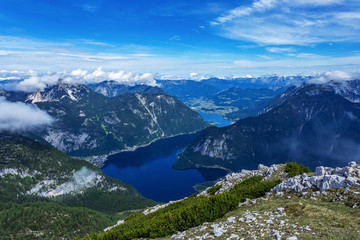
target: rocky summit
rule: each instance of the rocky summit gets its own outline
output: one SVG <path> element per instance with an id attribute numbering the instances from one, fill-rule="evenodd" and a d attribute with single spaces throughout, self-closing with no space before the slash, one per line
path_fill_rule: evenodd
<path id="1" fill-rule="evenodd" d="M 308 189 L 319 189 L 322 193 L 330 189 L 348 188 L 353 187 L 360 188 L 360 170 L 359 166 L 353 161 L 343 168 L 337 167 L 338 168 L 325 167 L 321 166 L 317 167 L 315 171 L 315 175 L 310 176 L 305 173 L 301 175 L 291 178 L 284 182 L 280 184 L 272 190 L 272 192 L 287 191 L 292 190 L 296 192 L 301 192 Z"/>

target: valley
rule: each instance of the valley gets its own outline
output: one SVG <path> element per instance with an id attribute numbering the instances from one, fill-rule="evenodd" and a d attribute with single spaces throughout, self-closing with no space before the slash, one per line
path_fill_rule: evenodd
<path id="1" fill-rule="evenodd" d="M 195 185 L 209 181 L 213 181 L 226 175 L 227 171 L 220 169 L 199 169 L 177 170 L 172 167 L 177 161 L 178 156 L 188 144 L 192 142 L 201 132 L 189 135 L 182 135 L 157 141 L 148 146 L 139 148 L 135 150 L 111 155 L 108 157 L 102 170 L 107 176 L 121 180 L 132 185 L 145 197 L 158 202 L 167 202 L 181 199 L 190 195 L 196 192 Z M 224 119 L 220 115 L 212 114 L 204 114 L 200 113 L 204 120 L 211 122 L 220 127 L 229 125 L 232 122 Z"/>
<path id="2" fill-rule="evenodd" d="M 218 114 L 229 120 L 234 121 L 244 118 L 257 115 L 263 108 L 262 104 L 284 91 L 285 91 L 286 87 L 281 79 L 272 79 L 273 81 L 267 84 L 253 83 L 255 79 L 234 79 L 230 80 L 218 79 L 208 79 L 200 81 L 182 80 L 163 81 L 158 80 L 158 84 L 163 88 L 165 92 L 178 98 L 195 111 L 211 114 Z M 263 81 L 270 81 L 269 78 Z"/>
<path id="3" fill-rule="evenodd" d="M 226 171 L 206 169 L 199 169 L 177 170 L 171 167 L 177 160 L 177 155 L 182 152 L 184 146 L 190 143 L 198 134 L 184 135 L 171 138 L 160 140 L 146 147 L 140 148 L 132 152 L 124 152 L 109 156 L 102 170 L 107 176 L 121 180 L 134 186 L 144 197 L 160 202 L 167 202 L 181 199 L 190 195 L 196 192 L 194 186 L 197 184 L 215 180 L 226 175 Z"/>
<path id="4" fill-rule="evenodd" d="M 291 233 L 296 236 L 306 236 L 306 231 L 299 232 L 290 228 L 263 228 L 264 236 L 248 228 L 248 234 L 241 235 L 246 226 L 232 221 L 234 217 L 260 216 L 262 210 L 250 212 L 247 207 L 257 203 L 265 207 L 264 194 L 282 188 L 286 179 L 311 170 L 300 166 L 292 176 L 282 165 L 261 168 L 262 164 L 270 165 L 293 161 L 305 164 L 313 170 L 316 166 L 326 164 L 331 167 L 338 167 L 347 161 L 356 160 L 356 148 L 343 144 L 344 141 L 356 144 L 360 138 L 350 129 L 357 129 L 360 116 L 358 104 L 358 81 L 318 85 L 306 83 L 286 89 L 282 87 L 272 90 L 268 88 L 249 89 L 243 90 L 227 79 L 227 85 L 232 87 L 217 92 L 204 100 L 208 104 L 208 111 L 201 107 L 197 113 L 175 98 L 164 93 L 159 87 L 143 86 L 125 86 L 107 81 L 87 87 L 83 85 L 72 85 L 60 82 L 39 92 L 29 93 L 14 91 L 4 91 L 0 93 L 12 102 L 31 103 L 57 120 L 56 124 L 23 133 L 25 137 L 8 132 L 2 134 L 1 143 L 7 143 L 1 151 L 1 187 L 3 194 L 0 212 L 0 218 L 7 219 L 3 226 L 2 236 L 7 236 L 17 223 L 16 237 L 63 236 L 67 239 L 85 236 L 92 232 L 91 238 L 106 239 L 114 234 L 112 228 L 103 234 L 98 233 L 116 223 L 121 224 L 113 228 L 126 232 L 131 219 L 141 215 L 138 211 L 158 203 L 165 203 L 144 211 L 156 216 L 158 208 L 171 209 L 171 216 L 186 206 L 190 208 L 215 207 L 213 215 L 206 216 L 207 221 L 216 221 L 211 226 L 201 220 L 188 224 L 194 216 L 188 215 L 183 226 L 177 228 L 179 232 L 158 230 L 150 224 L 155 231 L 138 237 L 165 237 L 170 234 L 172 238 L 181 239 L 185 236 L 227 238 L 238 236 L 271 237 L 273 232 L 283 236 Z M 250 106 L 247 113 L 254 116 L 235 121 L 226 119 L 223 112 L 219 112 L 214 102 L 220 106 Z M 55 225 L 42 222 L 42 228 L 22 223 L 28 219 L 41 222 L 44 214 L 56 214 Z M 87 146 L 92 141 L 99 141 L 102 131 L 106 132 L 102 148 Z M 281 204 L 284 200 L 276 196 L 267 198 L 271 206 Z M 276 143 L 290 141 L 297 141 L 295 148 L 287 145 L 280 148 Z M 73 156 L 83 158 L 88 161 L 71 158 L 50 146 L 49 143 Z M 236 211 L 234 200 L 239 202 L 239 207 L 246 198 L 256 198 L 253 203 L 248 201 Z M 239 188 L 245 192 L 238 195 L 232 189 L 243 180 L 245 185 Z M 71 224 L 78 226 L 74 234 L 64 234 L 65 229 L 71 229 Z M 126 120 L 136 127 L 131 128 L 116 126 Z M 198 90 L 187 96 L 192 101 L 198 97 Z M 315 208 L 320 206 L 304 198 L 304 203 Z M 137 221 L 145 221 L 143 226 L 148 229 L 148 217 L 141 217 Z M 80 143 L 72 132 L 84 134 Z M 229 228 L 236 228 L 240 231 L 228 235 Z M 65 216 L 71 216 L 77 220 L 64 222 Z M 136 126 L 148 126 L 146 134 Z M 324 140 L 335 134 L 337 138 L 329 142 Z M 291 194 L 292 188 L 287 196 L 296 199 L 300 196 Z M 86 217 L 98 219 L 90 224 Z M 114 140 L 125 145 L 111 145 Z M 267 179 L 262 180 L 255 178 L 259 174 Z M 216 204 L 207 206 L 209 198 Z M 297 228 L 304 229 L 308 227 L 295 224 Z M 350 214 L 345 208 L 340 214 Z M 291 200 L 285 200 L 287 205 L 293 204 Z M 352 197 L 357 205 L 356 193 Z M 287 217 L 277 221 L 290 221 Z M 218 197 L 210 197 L 215 194 L 224 194 Z M 54 143 L 58 136 L 64 138 Z M 108 135 L 114 136 L 108 143 Z M 324 155 L 324 149 L 332 150 Z M 275 216 L 277 210 L 273 209 L 271 213 Z M 215 206 L 224 206 L 221 211 Z M 342 235 L 334 230 L 335 236 Z M 122 240 L 129 237 L 117 236 Z M 35 159 L 40 159 L 37 166 Z M 20 213 L 22 217 L 15 219 Z M 30 233 L 24 229 L 31 229 Z"/>

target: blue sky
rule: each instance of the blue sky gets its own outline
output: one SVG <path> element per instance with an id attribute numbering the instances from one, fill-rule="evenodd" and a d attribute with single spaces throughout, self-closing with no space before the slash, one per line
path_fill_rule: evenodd
<path id="1" fill-rule="evenodd" d="M 358 72 L 360 64 L 360 1 L 356 0 L 245 0 L 209 1 L 201 0 L 193 1 L 135 0 L 129 1 L 107 0 L 59 0 L 55 1 L 41 0 L 32 1 L 22 0 L 0 0 L 0 69 L 13 70 L 59 71 L 80 69 L 93 70 L 100 67 L 105 70 L 114 71 L 122 70 L 131 72 L 181 76 L 195 75 L 234 76 L 274 74 L 306 74 L 331 70 Z"/>

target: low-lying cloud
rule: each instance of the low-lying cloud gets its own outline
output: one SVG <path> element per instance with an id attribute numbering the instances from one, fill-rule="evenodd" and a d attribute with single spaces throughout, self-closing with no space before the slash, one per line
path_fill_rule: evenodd
<path id="1" fill-rule="evenodd" d="M 113 80 L 126 85 L 133 85 L 144 84 L 153 86 L 156 85 L 156 82 L 153 75 L 149 73 L 138 74 L 131 72 L 120 71 L 116 72 L 110 71 L 111 72 L 106 72 L 99 68 L 96 71 L 90 72 L 86 70 L 78 69 L 73 71 L 69 74 L 68 79 L 71 79 L 78 83 L 83 83 L 87 84 L 100 82 L 106 80 Z"/>
<path id="2" fill-rule="evenodd" d="M 0 70 L 0 80 L 9 80 L 5 82 L 0 81 L 1 88 L 7 90 L 13 90 L 27 92 L 41 91 L 50 86 L 57 84 L 59 79 L 63 79 L 63 82 L 73 84 L 89 84 L 101 82 L 107 80 L 114 80 L 121 84 L 130 85 L 130 86 L 143 84 L 148 85 L 155 86 L 156 82 L 153 75 L 149 73 L 139 74 L 131 72 L 120 71 L 116 72 L 112 71 L 104 71 L 100 68 L 93 71 L 79 69 L 71 71 L 72 72 L 64 71 L 56 72 L 40 73 L 33 71 L 23 72 Z"/>
<path id="3" fill-rule="evenodd" d="M 311 83 L 320 84 L 325 84 L 331 81 L 338 82 L 342 82 L 347 81 L 360 79 L 360 73 L 354 73 L 339 71 L 328 71 L 323 73 L 315 75 L 314 78 L 311 79 L 307 82 Z"/>
<path id="4" fill-rule="evenodd" d="M 7 101 L 5 97 L 1 96 L 0 99 L 0 131 L 14 131 L 12 132 L 31 130 L 37 127 L 53 124 L 54 119 L 44 111 L 40 110 L 36 105 L 31 104 L 27 104 L 19 102 L 11 102 Z"/>

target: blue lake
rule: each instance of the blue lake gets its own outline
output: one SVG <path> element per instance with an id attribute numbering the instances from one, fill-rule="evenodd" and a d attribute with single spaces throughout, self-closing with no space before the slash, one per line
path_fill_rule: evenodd
<path id="1" fill-rule="evenodd" d="M 177 170 L 171 167 L 177 160 L 177 155 L 182 152 L 184 147 L 191 143 L 199 133 L 195 134 L 178 136 L 160 140 L 148 146 L 140 148 L 132 152 L 123 152 L 109 156 L 102 169 L 105 174 L 111 177 L 119 179 L 134 186 L 144 197 L 152 199 L 159 202 L 166 202 L 183 198 L 190 195 L 195 192 L 194 185 L 208 181 L 214 180 L 227 174 L 224 170 L 214 169 L 199 169 Z M 227 120 L 221 121 L 222 117 L 215 114 L 201 114 L 205 120 L 217 122 L 224 127 L 232 122 Z"/>
<path id="2" fill-rule="evenodd" d="M 230 125 L 233 122 L 230 120 L 224 119 L 221 115 L 217 114 L 210 114 L 198 111 L 200 112 L 198 112 L 202 117 L 203 119 L 209 122 L 214 122 L 216 123 L 215 126 L 220 127 L 222 127 Z"/>
<path id="3" fill-rule="evenodd" d="M 227 174 L 222 170 L 193 169 L 183 170 L 176 170 L 171 167 L 177 160 L 177 155 L 182 151 L 184 146 L 190 143 L 198 134 L 191 135 L 183 135 L 171 138 L 160 140 L 146 147 L 140 148 L 132 152 L 123 152 L 110 156 L 102 169 L 105 174 L 111 177 L 119 179 L 134 186 L 143 196 L 161 202 L 167 202 L 171 200 L 177 200 L 190 195 L 197 191 L 192 187 L 196 184 L 216 179 Z"/>

